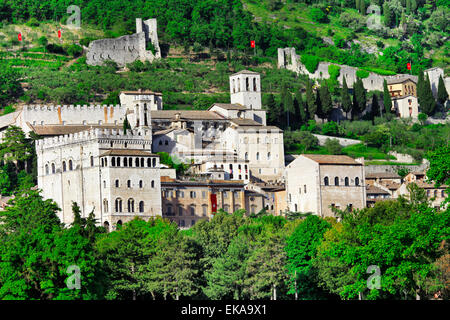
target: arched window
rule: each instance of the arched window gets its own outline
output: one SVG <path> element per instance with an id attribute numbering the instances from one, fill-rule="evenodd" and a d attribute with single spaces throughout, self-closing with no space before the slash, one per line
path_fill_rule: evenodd
<path id="1" fill-rule="evenodd" d="M 90 158 L 90 163 L 91 167 L 94 166 L 94 158 L 92 155 Z"/>
<path id="2" fill-rule="evenodd" d="M 127 187 L 130 188 L 131 188 L 131 180 L 127 180 Z"/>
<path id="3" fill-rule="evenodd" d="M 202 212 L 203 216 L 207 216 L 208 206 L 206 205 L 202 205 Z"/>
<path id="4" fill-rule="evenodd" d="M 151 188 L 154 188 L 155 186 L 154 180 L 152 180 L 151 183 Z"/>
<path id="5" fill-rule="evenodd" d="M 437 197 L 437 190 L 434 190 L 434 197 Z"/>
<path id="6" fill-rule="evenodd" d="M 108 203 L 107 199 L 104 199 L 103 202 L 104 211 L 105 213 L 108 212 Z"/>
<path id="7" fill-rule="evenodd" d="M 185 221 L 184 220 L 180 220 L 180 227 L 184 227 L 185 225 Z"/>
<path id="8" fill-rule="evenodd" d="M 115 201 L 115 212 L 122 212 L 122 199 L 118 198 Z"/>
<path id="9" fill-rule="evenodd" d="M 103 225 L 106 231 L 109 232 L 110 230 L 110 226 L 108 221 L 105 221 Z"/>
<path id="10" fill-rule="evenodd" d="M 144 201 L 140 201 L 139 204 L 139 212 L 142 213 L 144 212 Z"/>
<path id="11" fill-rule="evenodd" d="M 180 205 L 178 208 L 179 217 L 180 216 L 184 215 L 183 214 L 183 206 Z"/>
<path id="12" fill-rule="evenodd" d="M 250 78 L 246 77 L 246 91 L 249 91 L 249 79 Z"/>
<path id="13" fill-rule="evenodd" d="M 226 204 L 223 206 L 223 210 L 228 213 L 229 213 L 230 207 L 228 204 Z"/>
<path id="14" fill-rule="evenodd" d="M 115 187 L 118 188 L 119 186 L 119 181 L 117 178 L 115 181 Z"/>
<path id="15" fill-rule="evenodd" d="M 139 182 L 139 188 L 143 188 L 143 182 L 141 179 Z"/>
<path id="16" fill-rule="evenodd" d="M 128 158 L 129 167 L 132 167 L 132 158 L 130 158 L 132 157 Z"/>
<path id="17" fill-rule="evenodd" d="M 104 167 L 104 160 L 102 157 L 101 162 L 101 166 Z"/>
<path id="18" fill-rule="evenodd" d="M 114 167 L 115 167 L 116 163 L 116 158 L 114 157 L 112 157 L 111 162 L 111 166 Z"/>
<path id="19" fill-rule="evenodd" d="M 271 160 L 271 154 L 272 153 L 268 152 L 267 157 L 268 160 Z"/>
<path id="20" fill-rule="evenodd" d="M 122 226 L 122 222 L 120 219 L 117 223 L 117 227 L 120 228 Z"/>
<path id="21" fill-rule="evenodd" d="M 349 186 L 349 178 L 347 177 L 345 177 L 345 186 Z"/>
<path id="22" fill-rule="evenodd" d="M 357 176 L 355 179 L 355 185 L 358 186 L 359 186 L 359 179 Z"/>
<path id="23" fill-rule="evenodd" d="M 195 205 L 190 205 L 190 212 L 191 216 L 194 216 L 195 214 Z"/>
<path id="24" fill-rule="evenodd" d="M 117 157 L 117 166 L 120 167 L 121 163 L 120 165 L 121 160 L 120 162 L 120 157 Z"/>
<path id="25" fill-rule="evenodd" d="M 124 167 L 127 167 L 128 165 L 127 159 L 125 156 L 124 161 Z"/>
<path id="26" fill-rule="evenodd" d="M 339 186 L 339 178 L 337 177 L 335 177 L 334 182 L 336 186 Z"/>
<path id="27" fill-rule="evenodd" d="M 248 152 L 246 152 L 245 155 L 245 159 L 247 162 L 248 158 Z"/>
<path id="28" fill-rule="evenodd" d="M 106 188 L 106 181 L 104 179 L 103 184 L 103 188 Z"/>
<path id="29" fill-rule="evenodd" d="M 256 78 L 253 78 L 253 91 L 255 91 L 256 93 L 257 89 L 256 82 Z"/>
<path id="30" fill-rule="evenodd" d="M 66 170 L 66 163 L 64 160 L 62 164 L 63 170 L 64 173 Z"/>
<path id="31" fill-rule="evenodd" d="M 441 197 L 444 198 L 445 196 L 445 191 L 443 190 L 441 190 Z"/>
<path id="32" fill-rule="evenodd" d="M 152 162 L 152 166 L 155 167 L 156 167 L 156 158 L 153 158 Z"/>
<path id="33" fill-rule="evenodd" d="M 128 198 L 128 212 L 132 213 L 133 211 L 134 213 L 134 201 L 131 197 L 129 200 Z"/>
<path id="34" fill-rule="evenodd" d="M 235 79 L 232 79 L 232 90 L 234 94 L 235 92 Z"/>
<path id="35" fill-rule="evenodd" d="M 259 160 L 260 159 L 259 154 L 259 152 L 257 152 L 256 155 L 256 160 Z"/>
<path id="36" fill-rule="evenodd" d="M 324 179 L 324 185 L 327 186 L 329 185 L 329 179 L 330 178 L 326 177 Z"/>
<path id="37" fill-rule="evenodd" d="M 56 171 L 55 165 L 53 162 L 51 166 L 52 168 L 52 173 L 54 174 Z"/>
<path id="38" fill-rule="evenodd" d="M 141 158 L 140 161 L 141 161 L 140 165 L 141 167 L 145 167 L 145 163 L 144 158 Z"/>
<path id="39" fill-rule="evenodd" d="M 45 166 L 45 174 L 47 174 L 48 176 L 49 172 L 49 167 L 47 163 Z"/>
<path id="40" fill-rule="evenodd" d="M 140 165 L 139 158 L 136 158 L 135 161 L 135 167 L 139 167 Z"/>
<path id="41" fill-rule="evenodd" d="M 108 165 L 107 162 L 107 158 L 105 158 L 105 167 L 109 166 Z M 71 170 L 73 169 L 70 169 L 71 165 L 71 161 L 69 161 L 69 166 L 69 170 Z"/>
<path id="42" fill-rule="evenodd" d="M 151 158 L 147 158 L 147 167 L 151 167 Z"/>

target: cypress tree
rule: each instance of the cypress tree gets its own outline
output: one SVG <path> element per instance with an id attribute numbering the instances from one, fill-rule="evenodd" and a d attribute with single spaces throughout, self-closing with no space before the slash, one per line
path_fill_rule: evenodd
<path id="1" fill-rule="evenodd" d="M 328 118 L 332 109 L 332 104 L 331 95 L 327 84 L 325 80 L 319 90 L 319 91 L 321 106 L 321 112 L 320 116 L 324 122 L 324 118 Z"/>
<path id="2" fill-rule="evenodd" d="M 293 128 L 296 129 L 300 128 L 303 123 L 304 123 L 306 119 L 306 115 L 304 107 L 303 99 L 300 90 L 298 90 L 295 94 L 294 103 L 295 117 L 295 121 L 293 124 Z"/>
<path id="3" fill-rule="evenodd" d="M 322 104 L 320 96 L 320 91 L 318 92 L 316 92 L 315 107 L 315 114 L 320 118 L 323 113 L 322 108 Z"/>
<path id="4" fill-rule="evenodd" d="M 449 96 L 444 83 L 442 76 L 439 77 L 438 89 L 437 98 L 438 96 L 438 101 L 440 105 L 444 105 L 448 98 L 448 96 Z"/>
<path id="5" fill-rule="evenodd" d="M 388 89 L 387 82 L 388 81 L 384 80 L 383 87 L 384 88 L 383 93 L 383 101 L 384 107 L 386 114 L 391 113 L 392 106 L 392 102 L 390 94 Z"/>
<path id="6" fill-rule="evenodd" d="M 348 116 L 348 112 L 350 112 L 352 105 L 351 98 L 349 93 L 348 88 L 345 77 L 344 76 L 343 84 L 342 93 L 341 91 L 342 103 L 342 108 L 343 110 L 346 114 L 346 119 Z"/>
<path id="7" fill-rule="evenodd" d="M 284 99 L 284 111 L 286 123 L 286 128 L 290 128 L 292 127 L 292 123 L 294 120 L 294 107 L 293 103 L 292 94 L 288 91 L 287 90 Z"/>
<path id="8" fill-rule="evenodd" d="M 360 0 L 356 0 L 355 3 L 355 7 L 358 12 L 360 11 Z"/>
<path id="9" fill-rule="evenodd" d="M 422 112 L 423 112 L 429 116 L 433 114 L 435 110 L 436 104 L 436 102 L 434 98 L 432 93 L 430 81 L 428 75 L 427 75 L 425 79 L 424 84 L 422 90 L 423 90 L 422 97 L 420 105 Z"/>
<path id="10" fill-rule="evenodd" d="M 378 97 L 376 93 L 374 95 L 373 93 L 371 108 L 371 118 L 373 122 L 374 118 L 380 116 L 380 109 L 378 101 Z"/>
<path id="11" fill-rule="evenodd" d="M 125 135 L 126 133 L 126 131 L 132 128 L 131 127 L 131 126 L 127 119 L 126 115 L 125 118 L 123 122 L 123 130 Z"/>
<path id="12" fill-rule="evenodd" d="M 390 7 L 389 8 L 389 4 L 386 0 L 383 5 L 383 11 L 385 18 L 385 24 L 388 28 L 389 27 L 392 25 L 393 21 L 393 14 Z"/>
<path id="13" fill-rule="evenodd" d="M 360 12 L 363 16 L 364 15 L 366 14 L 366 9 L 365 0 L 360 0 Z"/>
<path id="14" fill-rule="evenodd" d="M 366 95 L 366 91 L 360 78 L 359 77 L 354 85 L 354 100 L 352 116 L 353 116 L 353 112 L 356 115 L 361 113 L 365 110 L 367 101 Z"/>
<path id="15" fill-rule="evenodd" d="M 273 94 L 269 94 L 267 101 L 268 119 L 269 124 L 271 125 L 280 126 L 280 118 L 281 114 L 280 105 L 276 102 Z"/>
<path id="16" fill-rule="evenodd" d="M 316 108 L 314 95 L 311 82 L 310 80 L 307 81 L 306 96 L 306 102 L 309 119 L 314 119 L 314 115 L 316 111 Z"/>
<path id="17" fill-rule="evenodd" d="M 406 14 L 408 14 L 408 16 L 411 12 L 411 0 L 406 0 Z"/>

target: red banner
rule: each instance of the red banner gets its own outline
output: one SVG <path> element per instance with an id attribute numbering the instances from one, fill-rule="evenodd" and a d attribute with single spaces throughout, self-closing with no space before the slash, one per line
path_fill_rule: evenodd
<path id="1" fill-rule="evenodd" d="M 61 38 L 61 30 L 58 30 L 58 38 Z"/>
<path id="2" fill-rule="evenodd" d="M 411 70 L 411 63 L 407 63 L 407 69 L 410 70 Z"/>
<path id="3" fill-rule="evenodd" d="M 22 41 L 22 36 L 20 32 L 18 35 L 18 40 L 21 41 Z"/>
<path id="4" fill-rule="evenodd" d="M 251 47 L 251 48 L 255 48 L 255 41 L 253 40 L 250 41 Z"/>
<path id="5" fill-rule="evenodd" d="M 217 213 L 217 195 L 215 194 L 211 194 L 210 197 L 212 209 L 212 213 Z"/>

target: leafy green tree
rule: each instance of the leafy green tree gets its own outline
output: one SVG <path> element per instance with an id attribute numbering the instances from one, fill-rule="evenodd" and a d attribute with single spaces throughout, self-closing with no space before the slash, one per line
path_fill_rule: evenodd
<path id="1" fill-rule="evenodd" d="M 390 27 L 392 26 L 394 21 L 394 17 L 393 13 L 391 9 L 388 1 L 385 1 L 383 5 L 383 11 L 385 19 L 385 23 L 386 27 Z"/>
<path id="2" fill-rule="evenodd" d="M 207 297 L 214 300 L 225 299 L 233 299 L 238 300 L 246 298 L 243 293 L 244 289 L 244 283 L 246 279 L 246 274 L 247 262 L 250 252 L 249 244 L 246 238 L 242 236 L 238 236 L 232 240 L 225 254 L 221 257 L 215 260 L 210 271 L 205 274 L 207 285 L 204 290 Z"/>
<path id="3" fill-rule="evenodd" d="M 433 151 L 428 152 L 427 158 L 430 163 L 429 168 L 426 173 L 429 180 L 435 182 L 436 186 L 445 185 L 450 186 L 450 148 L 447 144 L 447 146 L 443 146 Z M 446 191 L 447 195 L 450 194 L 450 187 L 448 187 Z"/>
<path id="4" fill-rule="evenodd" d="M 342 147 L 337 139 L 331 139 L 327 138 L 325 142 L 324 146 L 328 152 L 329 153 L 333 155 L 338 155 L 342 154 Z"/>
<path id="5" fill-rule="evenodd" d="M 101 264 L 96 258 L 91 245 L 88 240 L 80 235 L 78 227 L 64 229 L 57 216 L 58 206 L 51 200 L 43 200 L 38 191 L 29 189 L 17 194 L 5 211 L 0 212 L 0 271 L 0 299 L 33 299 L 50 300 L 97 299 L 102 297 Z M 72 274 L 67 270 L 71 266 L 79 267 L 81 284 L 80 288 L 70 289 L 67 284 Z"/>
<path id="6" fill-rule="evenodd" d="M 315 215 L 310 215 L 298 225 L 290 237 L 287 238 L 287 243 L 285 248 L 287 257 L 287 268 L 290 278 L 288 294 L 293 294 L 303 300 L 319 299 L 327 297 L 327 295 L 322 288 L 317 285 L 317 270 L 313 267 L 312 262 L 316 255 L 317 248 L 321 242 L 324 234 L 331 226 L 329 223 Z"/>
<path id="7" fill-rule="evenodd" d="M 346 114 L 346 118 L 348 118 L 348 112 L 350 112 L 352 108 L 352 104 L 350 95 L 348 89 L 345 77 L 344 76 L 342 91 L 341 95 L 342 99 L 342 109 Z"/>
<path id="8" fill-rule="evenodd" d="M 166 301 L 169 296 L 178 301 L 181 297 L 192 297 L 197 294 L 199 287 L 199 283 L 198 278 L 199 274 L 198 261 L 198 252 L 195 242 L 185 237 L 175 229 L 172 229 L 161 237 L 158 243 L 155 256 L 150 260 L 147 268 L 149 280 L 149 291 L 155 291 L 160 293 Z"/>
<path id="9" fill-rule="evenodd" d="M 284 242 L 281 236 L 276 234 L 272 234 L 266 243 L 253 251 L 248 260 L 247 265 L 245 284 L 244 292 L 248 295 L 250 299 L 265 299 L 270 298 L 273 300 L 277 300 L 277 296 L 283 288 L 287 278 L 285 270 L 286 260 L 286 254 L 284 250 Z"/>
<path id="10" fill-rule="evenodd" d="M 12 162 L 16 165 L 17 169 L 23 168 L 25 161 L 29 160 L 32 156 L 33 150 L 33 146 L 29 142 L 26 137 L 24 132 L 19 127 L 15 126 L 9 126 L 6 130 L 3 137 L 3 141 L 0 145 L 0 158 L 1 158 L 8 162 Z"/>

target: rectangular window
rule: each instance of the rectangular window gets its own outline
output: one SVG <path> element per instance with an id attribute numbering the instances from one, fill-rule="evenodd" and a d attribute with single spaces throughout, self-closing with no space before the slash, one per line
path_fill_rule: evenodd
<path id="1" fill-rule="evenodd" d="M 306 185 L 304 185 L 304 193 L 306 193 L 307 192 Z"/>
<path id="2" fill-rule="evenodd" d="M 202 191 L 202 198 L 205 199 L 206 197 L 206 191 Z"/>

